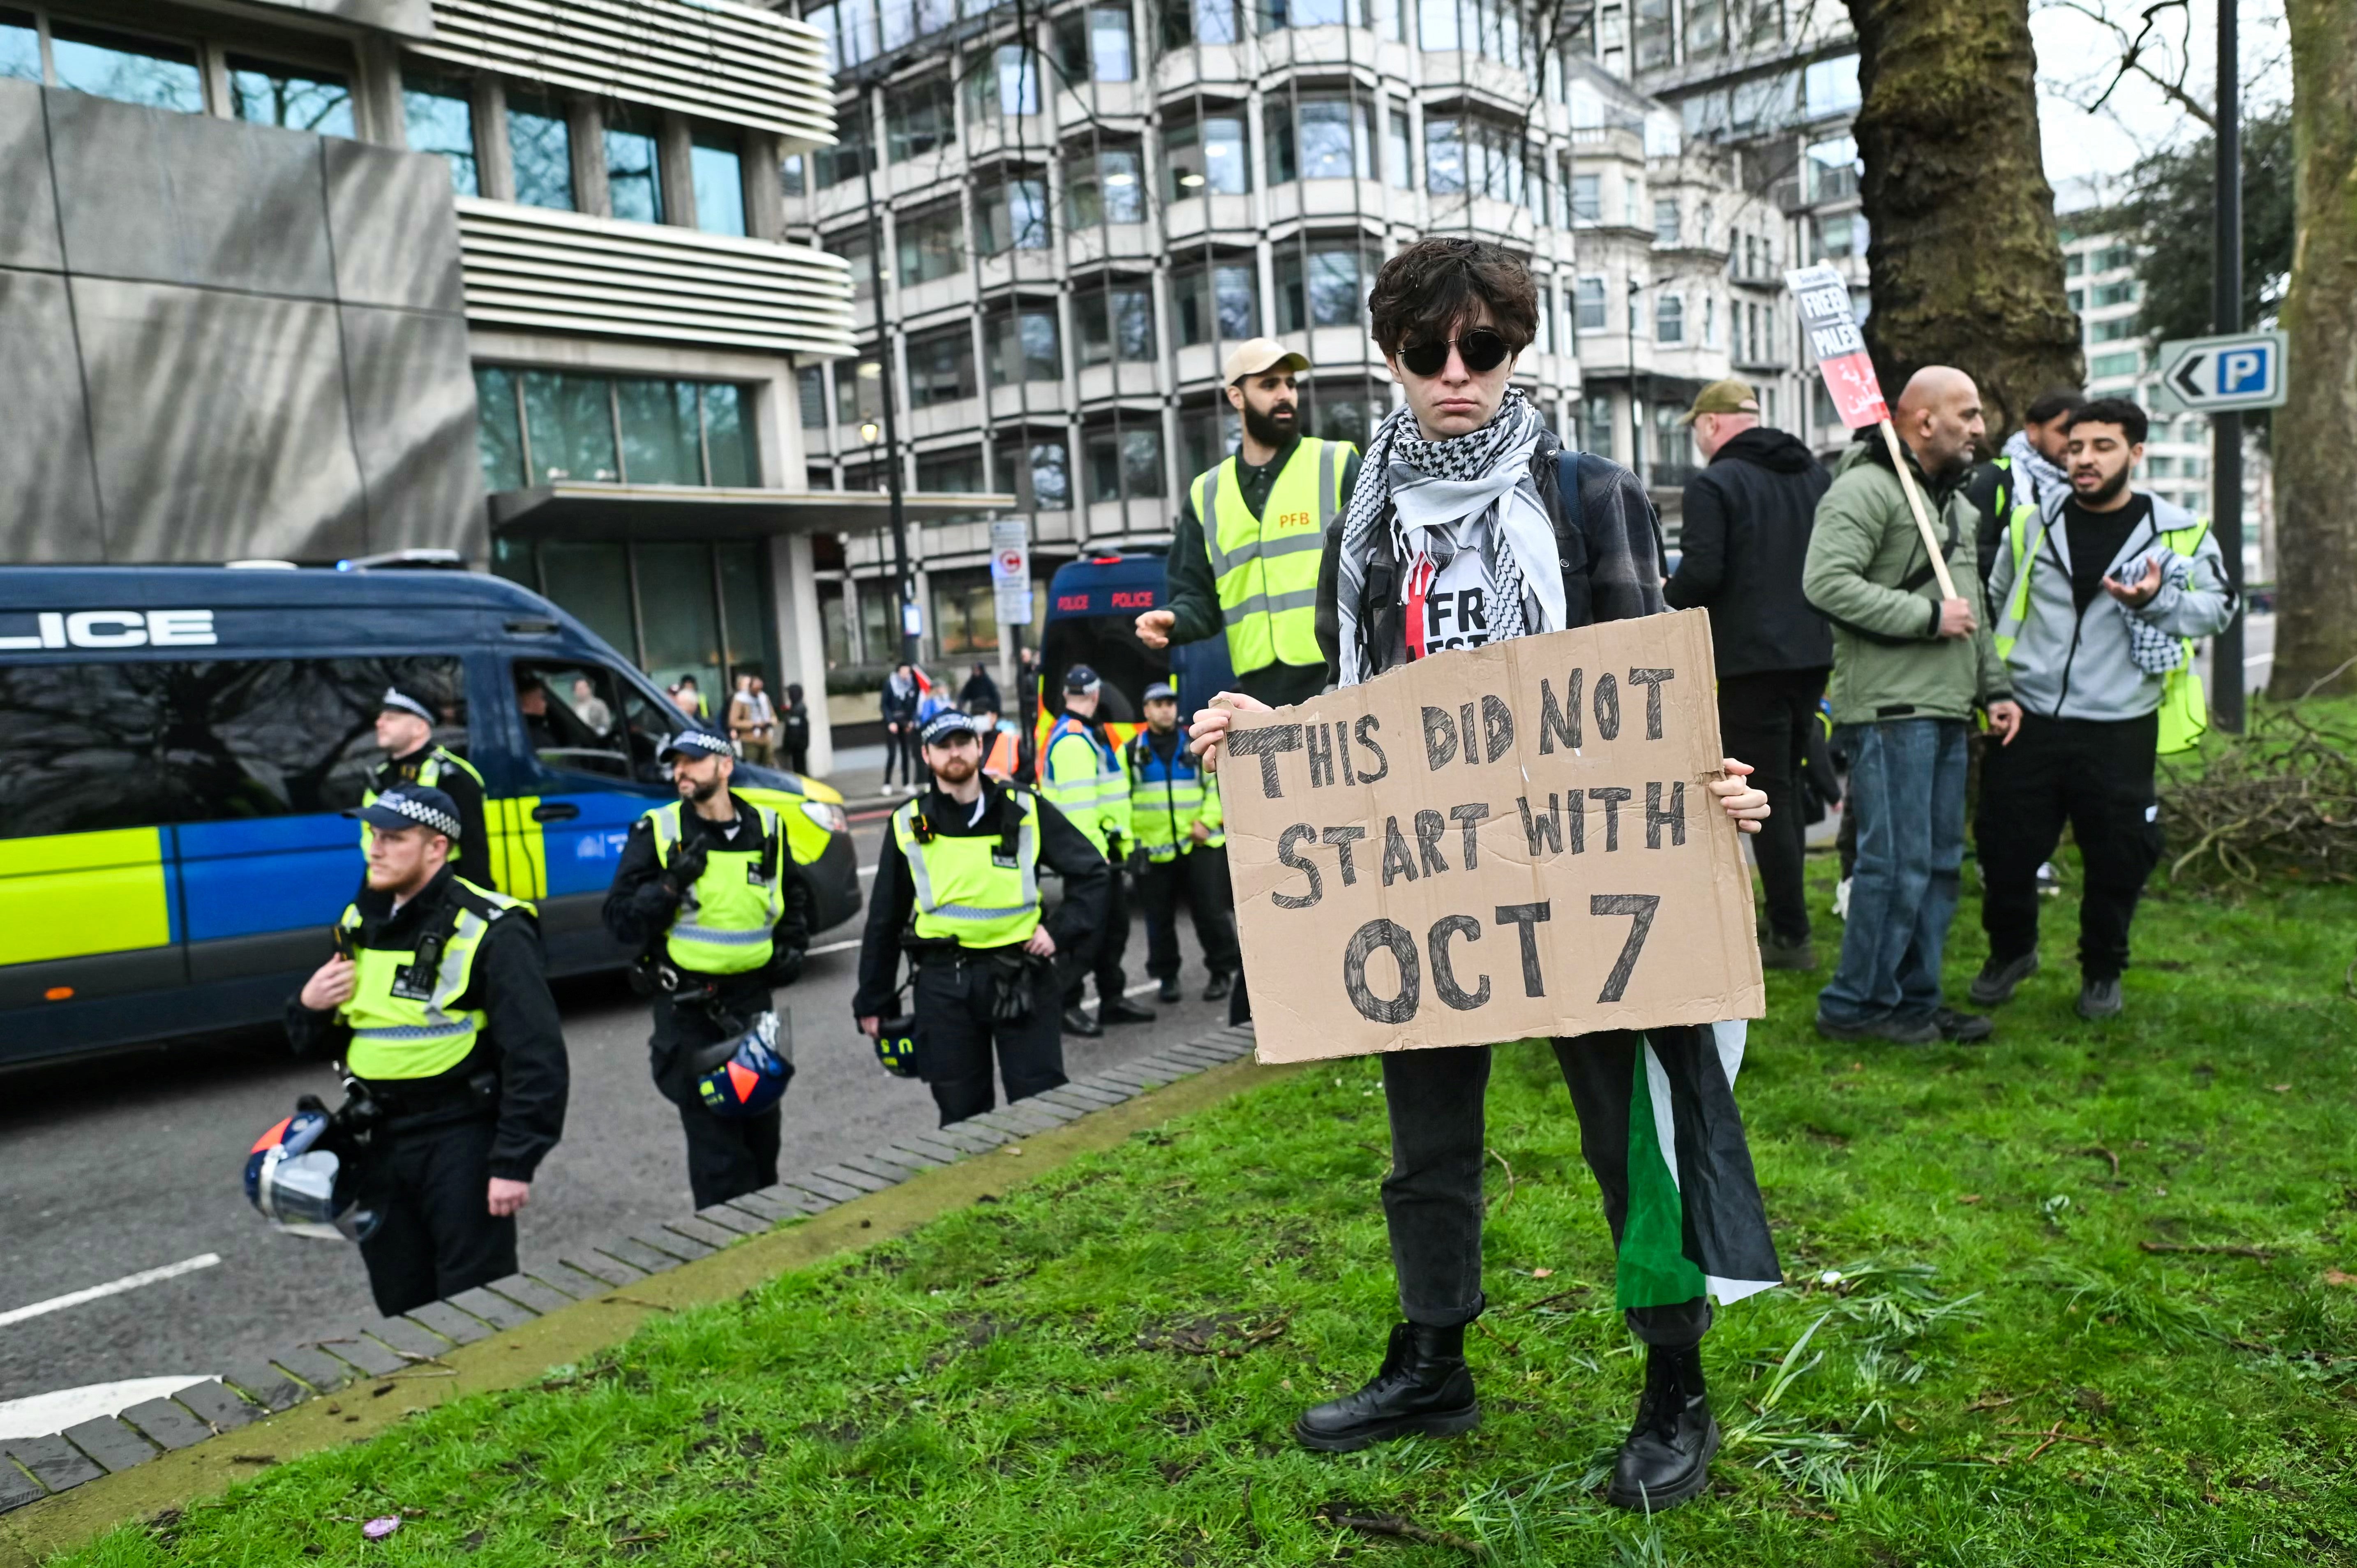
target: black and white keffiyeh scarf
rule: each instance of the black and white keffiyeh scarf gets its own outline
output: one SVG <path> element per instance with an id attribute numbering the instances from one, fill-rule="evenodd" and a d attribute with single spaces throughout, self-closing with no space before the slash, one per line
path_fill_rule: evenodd
<path id="1" fill-rule="evenodd" d="M 1560 573 L 1547 570 L 1525 573 L 1524 562 L 1550 564 L 1557 558 L 1552 520 L 1530 477 L 1530 459 L 1545 425 L 1521 390 L 1510 385 L 1491 422 L 1464 435 L 1438 442 L 1424 439 L 1408 406 L 1398 407 L 1378 426 L 1368 447 L 1342 528 L 1337 596 L 1341 685 L 1355 684 L 1375 672 L 1363 667 L 1357 620 L 1364 589 L 1368 543 L 1389 512 L 1397 560 L 1408 562 L 1441 536 L 1458 537 L 1458 524 L 1490 517 L 1495 603 L 1491 641 L 1561 628 L 1566 616 Z"/>

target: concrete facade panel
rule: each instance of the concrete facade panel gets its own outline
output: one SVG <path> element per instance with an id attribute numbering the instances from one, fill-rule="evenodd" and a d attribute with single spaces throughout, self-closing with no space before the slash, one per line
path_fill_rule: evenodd
<path id="1" fill-rule="evenodd" d="M 335 282 L 323 190 L 321 137 L 308 134 L 123 104 L 71 91 L 48 91 L 52 161 L 69 270 L 101 276 L 231 289 L 324 300 L 334 297 Z"/>
<path id="2" fill-rule="evenodd" d="M 40 88 L 31 83 L 0 80 L 0 265 L 61 270 L 63 254 L 58 231 Z"/>
<path id="3" fill-rule="evenodd" d="M 0 440 L 0 495 L 8 499 L 0 511 L 0 559 L 16 563 L 105 561 L 107 555 L 91 458 L 89 427 L 66 279 L 57 274 L 0 270 L 0 363 L 9 387 L 6 438 Z"/>
<path id="4" fill-rule="evenodd" d="M 246 556 L 331 561 L 366 549 L 366 509 L 345 392 L 343 349 L 333 305 L 159 285 L 77 277 L 71 286 L 89 383 L 109 560 L 203 562 Z"/>
<path id="5" fill-rule="evenodd" d="M 456 548 L 476 569 L 489 569 L 488 515 L 478 449 L 476 392 L 468 363 L 467 328 L 461 317 L 345 306 L 340 308 L 355 442 L 368 498 L 367 550 L 376 552 L 417 547 Z"/>
<path id="6" fill-rule="evenodd" d="M 339 138 L 323 138 L 328 220 L 333 244 L 336 294 L 348 304 L 385 306 L 459 315 L 464 308 L 461 252 L 449 173 L 443 160 Z"/>

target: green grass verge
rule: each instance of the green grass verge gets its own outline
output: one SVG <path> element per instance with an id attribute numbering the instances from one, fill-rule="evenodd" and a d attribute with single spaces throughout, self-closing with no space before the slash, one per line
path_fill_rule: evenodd
<path id="1" fill-rule="evenodd" d="M 1490 1313 L 1471 1344 L 1488 1423 L 1471 1437 L 1320 1458 L 1287 1441 L 1294 1413 L 1370 1373 L 1395 1309 L 1376 1191 L 1388 1140 L 1373 1063 L 1314 1069 L 1092 1156 L 858 1257 L 791 1273 L 729 1304 L 661 1318 L 614 1354 L 522 1391 L 454 1402 L 370 1443 L 285 1466 L 167 1523 L 122 1529 L 69 1560 L 81 1564 L 608 1562 L 692 1564 L 1208 1564 L 1325 1562 L 1776 1564 L 2357 1563 L 2357 1045 L 2341 975 L 2357 947 L 2357 890 L 2306 887 L 2234 905 L 2158 898 L 2143 912 L 2126 1018 L 2093 1027 L 2072 1016 L 2073 898 L 2047 907 L 2048 972 L 2025 987 L 1989 1048 L 1830 1047 L 1807 1028 L 1818 977 L 1775 974 L 1738 1090 L 1792 1285 L 1723 1311 L 1706 1349 L 1727 1443 L 1709 1497 L 1651 1522 L 1605 1508 L 1597 1484 L 1631 1411 L 1641 1364 L 1611 1304 L 1611 1257 L 1565 1091 L 1539 1052 L 1505 1052 L 1491 1090 Z M 1958 991 L 1982 955 L 1969 896 L 1951 950 Z M 359 1520 L 402 1510 L 391 1539 L 364 1545 Z M 1340 1514 L 1406 1522 L 1404 1537 L 1330 1522 Z M 1832 867 L 1812 862 L 1822 910 Z"/>

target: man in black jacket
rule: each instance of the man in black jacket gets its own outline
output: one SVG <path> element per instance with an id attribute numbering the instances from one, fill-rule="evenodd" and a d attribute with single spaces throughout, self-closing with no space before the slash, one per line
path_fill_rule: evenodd
<path id="1" fill-rule="evenodd" d="M 402 783 L 351 813 L 370 826 L 366 881 L 336 929 L 336 950 L 285 1006 L 286 1034 L 296 1057 L 332 1057 L 375 1110 L 360 1170 L 360 1200 L 382 1219 L 360 1247 L 379 1310 L 390 1317 L 516 1272 L 516 1212 L 527 1204 L 536 1167 L 562 1136 L 570 1078 L 560 1019 L 546 983 L 533 907 L 462 881 L 448 862 L 461 832 L 455 802 L 438 788 Z"/>
<path id="2" fill-rule="evenodd" d="M 1815 965 L 1803 881 L 1806 823 L 1801 769 L 1832 662 L 1831 629 L 1803 597 L 1801 580 L 1818 501 L 1831 479 L 1807 446 L 1787 433 L 1760 426 L 1757 395 L 1742 381 L 1724 379 L 1704 388 L 1684 417 L 1708 466 L 1684 487 L 1683 560 L 1663 592 L 1672 608 L 1706 607 L 1713 628 L 1721 737 L 1727 752 L 1756 763 L 1753 783 L 1769 796 L 1772 812 L 1752 842 L 1766 892 L 1767 918 L 1760 956 L 1764 967 L 1812 970 Z"/>

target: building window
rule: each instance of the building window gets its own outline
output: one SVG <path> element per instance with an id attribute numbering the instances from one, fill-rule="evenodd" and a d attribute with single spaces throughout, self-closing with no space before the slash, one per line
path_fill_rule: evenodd
<path id="1" fill-rule="evenodd" d="M 1609 396 L 1600 392 L 1592 392 L 1584 398 L 1580 407 L 1581 435 L 1580 439 L 1584 449 L 1594 454 L 1609 457 L 1612 451 L 1615 424 L 1612 404 Z"/>
<path id="2" fill-rule="evenodd" d="M 1047 182 L 1039 177 L 1008 178 L 977 197 L 978 248 L 983 255 L 995 256 L 1011 250 L 1044 250 L 1049 245 L 1051 235 L 1048 209 Z"/>
<path id="3" fill-rule="evenodd" d="M 823 367 L 813 365 L 800 368 L 796 373 L 798 407 L 800 425 L 804 429 L 823 429 L 827 424 Z"/>
<path id="4" fill-rule="evenodd" d="M 1684 340 L 1684 302 L 1682 296 L 1672 294 L 1664 294 L 1658 296 L 1656 304 L 1656 342 L 1663 344 L 1681 344 Z"/>
<path id="5" fill-rule="evenodd" d="M 744 238 L 747 229 L 741 153 L 736 137 L 719 132 L 697 131 L 691 140 L 690 168 L 694 194 L 696 228 L 705 233 Z"/>
<path id="6" fill-rule="evenodd" d="M 1101 284 L 1082 284 L 1075 296 L 1076 316 L 1081 334 L 1081 361 L 1083 366 L 1103 364 L 1116 359 L 1127 362 L 1151 362 L 1157 356 L 1152 295 L 1144 285 L 1112 286 Z"/>
<path id="7" fill-rule="evenodd" d="M 124 102 L 188 113 L 205 113 L 202 81 L 195 50 L 188 46 L 53 22 L 50 30 L 50 59 L 57 87 Z"/>
<path id="8" fill-rule="evenodd" d="M 652 224 L 663 221 L 658 141 L 652 130 L 636 125 L 618 114 L 609 113 L 602 133 L 610 215 L 619 220 Z"/>
<path id="9" fill-rule="evenodd" d="M 1460 48 L 1458 0 L 1418 0 L 1418 38 L 1422 48 L 1426 52 L 1453 51 Z"/>
<path id="10" fill-rule="evenodd" d="M 1344 98 L 1302 98 L 1296 103 L 1273 103 L 1265 112 L 1270 182 L 1280 183 L 1299 178 L 1370 177 L 1372 151 L 1372 105 Z"/>
<path id="11" fill-rule="evenodd" d="M 407 141 L 411 151 L 440 156 L 448 166 L 456 194 L 475 197 L 480 194 L 479 167 L 474 134 L 472 101 L 463 81 L 447 81 L 404 73 L 403 99 Z"/>
<path id="12" fill-rule="evenodd" d="M 1338 390 L 1331 392 L 1313 386 L 1308 423 L 1311 434 L 1321 439 L 1348 442 L 1363 449 L 1372 428 L 1388 410 L 1387 403 L 1353 396 Z"/>
<path id="13" fill-rule="evenodd" d="M 563 371 L 522 371 L 478 366 L 479 443 L 489 487 L 497 491 L 566 480 L 747 488 L 758 482 L 742 390 L 734 384 L 599 376 Z"/>
<path id="14" fill-rule="evenodd" d="M 953 493 L 980 493 L 985 489 L 982 452 L 979 447 L 965 447 L 949 451 L 920 454 L 917 458 L 917 489 L 921 491 Z"/>
<path id="15" fill-rule="evenodd" d="M 2141 350 L 2132 351 L 2093 356 L 2088 360 L 2088 373 L 2091 381 L 2138 375 L 2142 367 Z"/>
<path id="16" fill-rule="evenodd" d="M 851 179 L 861 177 L 866 173 L 873 155 L 867 142 L 867 115 L 863 110 L 841 117 L 837 124 L 837 145 L 820 148 L 813 154 L 817 188 L 824 189 Z"/>
<path id="17" fill-rule="evenodd" d="M 986 318 L 985 327 L 989 383 L 995 387 L 1024 381 L 1060 381 L 1063 375 L 1057 313 L 1052 307 L 1028 307 L 996 311 Z"/>
<path id="18" fill-rule="evenodd" d="M 1716 313 L 1716 295 L 1706 295 L 1704 299 L 1703 333 L 1703 344 L 1705 348 L 1716 349 L 1719 344 L 1717 319 Z"/>
<path id="19" fill-rule="evenodd" d="M 1039 114 L 1040 91 L 1039 63 L 1033 52 L 1015 44 L 998 45 L 966 78 L 968 116 L 975 125 L 992 124 L 1006 116 Z"/>
<path id="20" fill-rule="evenodd" d="M 1242 340 L 1260 334 L 1255 268 L 1250 263 L 1189 266 L 1174 270 L 1171 275 L 1176 320 L 1181 345 Z"/>
<path id="21" fill-rule="evenodd" d="M 900 215 L 897 222 L 899 281 L 902 287 L 913 286 L 956 274 L 964 267 L 962 213 L 956 202 Z"/>
<path id="22" fill-rule="evenodd" d="M 851 230 L 821 237 L 821 246 L 827 252 L 845 259 L 847 263 L 853 296 L 856 301 L 873 300 L 876 285 L 868 234 L 863 230 Z"/>
<path id="23" fill-rule="evenodd" d="M 1309 328 L 1362 325 L 1366 320 L 1366 299 L 1383 259 L 1377 252 L 1357 245 L 1311 245 L 1306 257 L 1298 244 L 1279 244 L 1274 255 L 1279 332 L 1294 332 Z"/>
<path id="24" fill-rule="evenodd" d="M 1405 110 L 1394 109 L 1388 113 L 1388 135 L 1385 176 L 1389 184 L 1397 188 L 1413 189 L 1415 182 L 1409 118 Z"/>
<path id="25" fill-rule="evenodd" d="M 1241 438 L 1241 422 L 1239 413 L 1223 400 L 1214 405 L 1181 413 L 1179 419 L 1182 456 L 1186 472 L 1192 477 L 1218 465 L 1235 450 Z"/>
<path id="26" fill-rule="evenodd" d="M 1092 503 L 1158 497 L 1165 491 L 1160 429 L 1151 427 L 1116 431 L 1109 428 L 1092 431 L 1084 435 L 1084 464 Z"/>
<path id="27" fill-rule="evenodd" d="M 1069 83 L 1092 80 L 1103 82 L 1130 81 L 1135 78 L 1135 53 L 1132 41 L 1130 12 L 1126 6 L 1098 5 L 1068 13 L 1055 20 L 1055 41 L 1064 81 Z"/>
<path id="28" fill-rule="evenodd" d="M 837 424 L 851 426 L 880 420 L 882 412 L 882 368 L 879 360 L 871 357 L 849 364 L 838 360 L 835 378 Z"/>
<path id="29" fill-rule="evenodd" d="M 332 72 L 283 66 L 242 56 L 230 56 L 226 62 L 226 80 L 231 116 L 243 121 L 350 138 L 357 135 L 349 80 Z"/>
<path id="30" fill-rule="evenodd" d="M 1680 215 L 1678 203 L 1674 199 L 1657 199 L 1653 205 L 1653 238 L 1655 245 L 1674 246 L 1680 242 Z"/>
<path id="31" fill-rule="evenodd" d="M 2138 285 L 2134 279 L 2096 285 L 2092 291 L 2091 304 L 2097 307 L 2136 303 L 2139 296 Z"/>
<path id="32" fill-rule="evenodd" d="M 1571 182 L 1571 214 L 1574 223 L 1601 223 L 1600 176 L 1594 174 L 1574 174 Z"/>
<path id="33" fill-rule="evenodd" d="M 2087 341 L 2092 344 L 2115 342 L 2138 337 L 2136 319 L 2131 316 L 2088 324 Z"/>
<path id="34" fill-rule="evenodd" d="M 996 651 L 998 645 L 998 629 L 996 616 L 996 592 L 987 570 L 937 571 L 929 576 L 933 604 L 934 645 L 944 658 Z M 979 473 L 979 453 L 974 458 L 977 478 Z"/>
<path id="35" fill-rule="evenodd" d="M 2078 278 L 2083 276 L 2085 270 L 2086 254 L 2083 252 L 2072 252 L 2065 255 L 2065 278 Z"/>
<path id="36" fill-rule="evenodd" d="M 911 408 L 921 408 L 974 396 L 977 392 L 971 325 L 962 323 L 949 328 L 912 335 L 907 339 L 908 394 Z"/>
<path id="37" fill-rule="evenodd" d="M 1684 0 L 1684 41 L 1685 58 L 1690 60 L 1705 59 L 1723 52 L 1726 47 L 1726 18 L 1723 0 Z"/>
<path id="38" fill-rule="evenodd" d="M 1069 229 L 1092 229 L 1102 223 L 1140 223 L 1146 220 L 1142 153 L 1133 146 L 1077 154 L 1066 158 L 1065 181 Z"/>
<path id="39" fill-rule="evenodd" d="M 1867 224 L 1861 212 L 1844 213 L 1811 215 L 1808 221 L 1813 262 L 1866 255 L 1867 248 Z"/>
<path id="40" fill-rule="evenodd" d="M 789 198 L 800 198 L 804 196 L 807 187 L 805 156 L 795 153 L 781 159 L 780 167 L 780 189 L 783 196 Z"/>
<path id="41" fill-rule="evenodd" d="M 950 77 L 942 74 L 895 86 L 888 96 L 886 114 L 888 149 L 892 162 L 899 163 L 944 148 L 954 141 L 954 100 Z"/>
<path id="42" fill-rule="evenodd" d="M 1071 506 L 1068 453 L 1062 440 L 1017 440 L 1002 442 L 996 450 L 1001 486 L 1013 491 L 1025 510 L 1061 510 Z"/>
<path id="43" fill-rule="evenodd" d="M 1576 330 L 1583 332 L 1603 331 L 1608 324 L 1607 283 L 1602 276 L 1584 276 L 1577 279 L 1575 285 Z"/>
<path id="44" fill-rule="evenodd" d="M 38 84 L 44 81 L 39 35 L 35 18 L 30 14 L 0 10 L 0 80 L 19 80 Z"/>
<path id="45" fill-rule="evenodd" d="M 1209 194 L 1226 195 L 1243 194 L 1251 188 L 1243 123 L 1241 118 L 1221 116 L 1169 127 L 1164 134 L 1165 161 L 1169 181 L 1167 199 L 1173 201 Z"/>
<path id="46" fill-rule="evenodd" d="M 507 102 L 508 135 L 517 202 L 548 209 L 573 209 L 575 206 L 570 154 L 570 134 L 564 106 L 554 100 L 527 95 L 511 88 Z"/>
<path id="47" fill-rule="evenodd" d="M 1436 194 L 1472 193 L 1520 205 L 1523 198 L 1526 145 L 1520 128 L 1480 118 L 1426 117 L 1426 168 L 1427 190 Z"/>
<path id="48" fill-rule="evenodd" d="M 1809 118 L 1815 119 L 1855 111 L 1862 105 L 1858 56 L 1852 54 L 1813 63 L 1804 69 L 1803 95 L 1804 111 Z"/>
<path id="49" fill-rule="evenodd" d="M 1638 70 L 1644 70 L 1669 65 L 1673 60 L 1672 0 L 1632 0 L 1634 63 Z"/>
<path id="50" fill-rule="evenodd" d="M 1803 166 L 1805 175 L 1803 199 L 1810 203 L 1841 200 L 1855 197 L 1858 193 L 1859 156 L 1854 138 L 1845 135 L 1811 145 L 1806 150 Z"/>
<path id="51" fill-rule="evenodd" d="M 1166 48 L 1176 49 L 1193 44 L 1213 46 L 1236 44 L 1243 37 L 1236 0 L 1170 0 L 1161 7 L 1163 41 Z"/>

